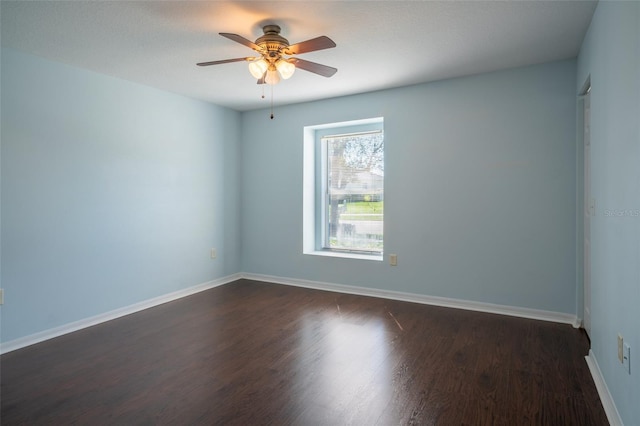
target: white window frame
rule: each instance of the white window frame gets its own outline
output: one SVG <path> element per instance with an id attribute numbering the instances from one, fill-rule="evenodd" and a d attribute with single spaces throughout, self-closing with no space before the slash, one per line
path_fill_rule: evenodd
<path id="1" fill-rule="evenodd" d="M 384 247 L 382 252 L 373 252 L 326 248 L 325 241 L 326 217 L 324 203 L 324 192 L 326 192 L 326 183 L 323 178 L 326 174 L 326 154 L 322 149 L 322 138 L 331 135 L 339 135 L 378 131 L 383 131 L 383 117 L 311 126 L 306 126 L 304 130 L 303 171 L 303 254 L 367 260 L 383 261 L 384 255 Z"/>

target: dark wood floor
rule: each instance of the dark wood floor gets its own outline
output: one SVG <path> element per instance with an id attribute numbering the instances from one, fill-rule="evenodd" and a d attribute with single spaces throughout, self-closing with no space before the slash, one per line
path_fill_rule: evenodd
<path id="1" fill-rule="evenodd" d="M 566 325 L 242 280 L 1 356 L 1 425 L 135 424 L 350 425 L 607 425 L 607 420 L 584 358 L 589 349 L 585 333 Z"/>

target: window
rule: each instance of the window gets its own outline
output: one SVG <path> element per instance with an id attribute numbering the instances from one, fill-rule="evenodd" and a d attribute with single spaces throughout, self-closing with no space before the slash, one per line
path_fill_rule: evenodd
<path id="1" fill-rule="evenodd" d="M 304 243 L 305 253 L 382 260 L 384 220 L 384 143 L 383 122 L 381 118 L 305 128 L 305 198 Z"/>

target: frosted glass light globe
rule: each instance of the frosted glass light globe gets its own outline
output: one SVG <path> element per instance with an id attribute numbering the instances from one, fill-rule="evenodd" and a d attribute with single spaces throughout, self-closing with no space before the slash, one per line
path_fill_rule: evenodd
<path id="1" fill-rule="evenodd" d="M 266 74 L 265 83 L 270 85 L 274 85 L 278 84 L 280 80 L 280 76 L 277 70 L 275 68 L 273 69 L 269 69 Z"/>
<path id="2" fill-rule="evenodd" d="M 249 63 L 249 70 L 253 77 L 257 79 L 261 79 L 268 68 L 268 64 L 264 59 L 260 59 L 260 60 L 253 61 Z"/>
<path id="3" fill-rule="evenodd" d="M 282 59 L 281 59 L 276 63 L 276 67 L 280 74 L 283 80 L 284 79 L 288 79 L 294 74 L 295 70 L 295 65 Z"/>

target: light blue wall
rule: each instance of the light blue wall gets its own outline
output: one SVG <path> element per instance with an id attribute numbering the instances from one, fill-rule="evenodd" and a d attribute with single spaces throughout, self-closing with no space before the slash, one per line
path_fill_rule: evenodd
<path id="1" fill-rule="evenodd" d="M 3 307 L 3 342 L 11 340 L 240 271 L 386 289 L 563 312 L 575 313 L 575 97 L 575 62 L 567 61 L 300 105 L 278 108 L 272 122 L 267 111 L 237 112 L 5 49 L 2 54 L 2 282 L 10 302 Z M 399 254 L 399 267 L 391 268 L 387 263 L 302 256 L 302 128 L 306 125 L 385 116 L 386 150 L 386 252 Z M 209 260 L 210 247 L 218 248 L 219 260 Z"/>
<path id="2" fill-rule="evenodd" d="M 2 340 L 8 341 L 238 272 L 240 267 L 239 223 L 239 160 L 240 114 L 231 110 L 5 49 L 2 50 L 1 129 L 2 282 L 7 302 L 2 308 Z M 218 259 L 210 260 L 211 247 L 218 248 Z"/>
<path id="3" fill-rule="evenodd" d="M 590 75 L 592 87 L 591 98 L 591 119 L 592 194 L 596 200 L 596 215 L 592 220 L 592 334 L 591 338 L 592 348 L 623 421 L 629 425 L 640 423 L 640 304 L 640 180 L 640 2 L 608 2 L 600 1 L 578 58 L 577 91 Z M 628 375 L 617 359 L 617 333 L 622 334 L 632 349 L 632 375 Z"/>
<path id="4" fill-rule="evenodd" d="M 271 121 L 267 109 L 242 114 L 242 228 L 243 272 L 385 289 L 576 314 L 575 198 L 576 194 L 575 127 L 575 61 L 565 61 L 415 86 L 279 108 Z M 385 253 L 398 253 L 398 267 L 391 267 L 385 262 L 320 257 L 302 254 L 302 192 L 303 126 L 384 116 L 385 134 Z"/>

